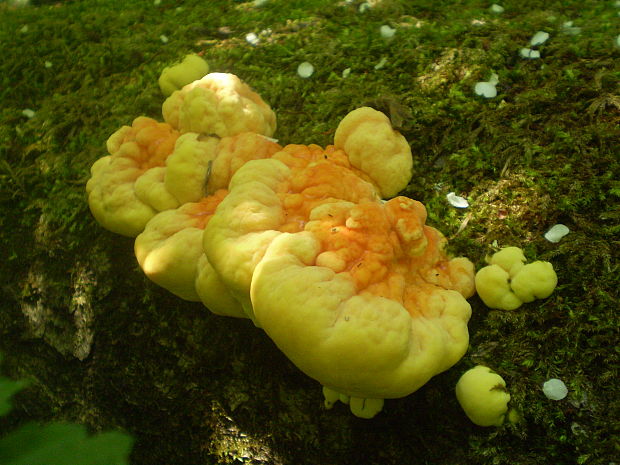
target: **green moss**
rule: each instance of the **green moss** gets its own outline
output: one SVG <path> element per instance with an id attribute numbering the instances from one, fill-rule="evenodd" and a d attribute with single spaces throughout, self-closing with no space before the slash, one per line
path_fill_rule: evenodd
<path id="1" fill-rule="evenodd" d="M 83 0 L 15 9 L 0 2 L 0 42 L 4 44 L 0 72 L 0 160 L 2 344 L 7 366 L 20 375 L 36 375 L 37 384 L 23 401 L 20 413 L 84 420 L 94 427 L 122 425 L 138 436 L 134 463 L 338 463 L 403 462 L 428 463 L 533 464 L 543 459 L 557 463 L 609 464 L 620 453 L 610 439 L 620 434 L 617 337 L 620 276 L 618 245 L 620 192 L 618 62 L 620 51 L 614 44 L 617 10 L 611 1 L 503 1 L 504 14 L 490 13 L 488 2 L 384 1 L 383 5 L 360 15 L 356 5 L 327 1 L 271 1 L 258 9 L 252 2 L 142 1 Z M 134 262 L 130 242 L 101 230 L 88 213 L 84 189 L 91 163 L 105 153 L 105 138 L 140 114 L 159 118 L 162 99 L 156 83 L 160 70 L 191 51 L 203 54 L 214 71 L 233 72 L 251 84 L 277 111 L 280 143 L 330 143 L 338 121 L 351 109 L 368 103 L 386 112 L 411 143 L 416 174 L 404 193 L 426 203 L 430 223 L 446 233 L 453 253 L 467 255 L 480 267 L 485 255 L 506 244 L 522 247 L 529 259 L 551 260 L 559 276 L 559 287 L 549 299 L 526 305 L 514 312 L 489 311 L 474 297 L 470 351 L 459 365 L 406 399 L 387 401 L 384 413 L 368 424 L 350 417 L 345 408 L 322 411 L 319 386 L 299 373 L 260 332 L 244 323 L 210 316 L 199 306 L 178 301 L 144 280 Z M 487 364 L 503 376 L 523 421 L 495 430 L 479 430 L 464 420 L 452 393 L 460 372 L 477 363 Z M 92 310 L 95 341 L 92 356 L 78 363 L 69 340 L 77 334 L 75 313 L 85 299 Z M 538 60 L 522 60 L 517 53 L 539 29 L 551 33 Z M 548 401 L 540 387 L 550 376 L 564 379 L 570 390 L 566 401 Z M 473 95 L 473 85 L 493 73 L 499 74 L 498 97 L 486 100 Z M 544 241 L 543 232 L 560 221 L 572 230 L 558 245 Z M 30 307 L 52 316 L 38 334 L 23 315 Z M 445 195 L 452 191 L 467 198 L 471 208 L 459 211 L 446 204 Z M 306 60 L 317 70 L 308 80 L 297 77 L 296 68 Z M 384 23 L 397 28 L 395 39 L 386 43 L 377 32 Z M 578 35 L 564 34 L 561 25 L 570 20 L 583 31 Z M 261 40 L 255 48 L 245 41 L 247 32 L 257 33 Z M 21 114 L 28 107 L 37 113 L 30 120 Z"/>

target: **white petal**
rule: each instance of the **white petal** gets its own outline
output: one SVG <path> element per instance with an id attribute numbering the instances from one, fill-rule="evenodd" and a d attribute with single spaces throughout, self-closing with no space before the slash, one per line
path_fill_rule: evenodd
<path id="1" fill-rule="evenodd" d="M 298 66 L 297 71 L 298 75 L 303 78 L 307 78 L 311 76 L 314 72 L 314 67 L 311 63 L 307 62 L 303 62 Z"/>
<path id="2" fill-rule="evenodd" d="M 543 391 L 546 397 L 552 400 L 562 400 L 567 396 L 568 390 L 564 382 L 559 379 L 553 378 L 546 381 L 543 385 Z"/>
<path id="3" fill-rule="evenodd" d="M 343 78 L 347 78 L 350 74 L 351 72 L 351 68 L 347 68 L 342 71 L 342 76 Z"/>
<path id="4" fill-rule="evenodd" d="M 502 13 L 504 12 L 504 8 L 500 5 L 496 4 L 492 4 L 494 5 L 491 5 L 490 10 L 494 13 Z"/>
<path id="5" fill-rule="evenodd" d="M 542 44 L 548 40 L 550 36 L 547 32 L 542 31 L 538 31 L 531 39 L 530 41 L 530 45 L 533 46 L 541 45 Z"/>
<path id="6" fill-rule="evenodd" d="M 495 73 L 493 73 L 490 77 L 488 81 L 490 84 L 497 85 L 499 82 L 499 76 Z"/>
<path id="7" fill-rule="evenodd" d="M 161 42 L 165 44 L 166 42 L 167 44 L 169 40 L 167 36 L 163 35 L 159 35 L 161 36 L 159 37 Z"/>
<path id="8" fill-rule="evenodd" d="M 573 26 L 573 21 L 567 21 L 563 23 L 562 28 L 563 33 L 570 35 L 578 35 L 582 32 L 580 27 Z"/>
<path id="9" fill-rule="evenodd" d="M 35 111 L 31 109 L 26 109 L 22 110 L 22 115 L 28 118 L 31 118 L 35 116 Z"/>
<path id="10" fill-rule="evenodd" d="M 380 33 L 382 38 L 387 39 L 391 39 L 395 35 L 396 29 L 392 28 L 388 25 L 384 25 L 380 27 Z"/>
<path id="11" fill-rule="evenodd" d="M 383 68 L 387 62 L 387 58 L 383 57 L 381 59 L 374 67 L 375 70 L 378 70 Z"/>
<path id="12" fill-rule="evenodd" d="M 482 96 L 486 98 L 491 98 L 496 97 L 497 93 L 495 85 L 489 82 L 478 82 L 475 86 L 474 91 L 476 95 Z"/>
<path id="13" fill-rule="evenodd" d="M 536 50 L 534 50 L 527 48 L 521 48 L 519 53 L 521 57 L 525 58 L 530 59 L 540 58 L 540 52 Z"/>
<path id="14" fill-rule="evenodd" d="M 368 2 L 364 2 L 360 4 L 358 10 L 361 13 L 363 13 L 369 10 L 370 10 L 371 6 Z"/>
<path id="15" fill-rule="evenodd" d="M 248 42 L 250 45 L 257 46 L 260 40 L 256 33 L 251 32 L 251 33 L 246 34 L 245 38 L 247 43 Z"/>
<path id="16" fill-rule="evenodd" d="M 450 192 L 446 197 L 449 203 L 453 206 L 457 208 L 465 208 L 469 207 L 469 203 L 468 202 L 465 198 L 458 196 L 453 192 Z"/>
<path id="17" fill-rule="evenodd" d="M 545 239 L 553 243 L 559 242 L 563 237 L 567 235 L 570 231 L 568 227 L 562 224 L 556 224 L 547 231 L 544 235 Z"/>

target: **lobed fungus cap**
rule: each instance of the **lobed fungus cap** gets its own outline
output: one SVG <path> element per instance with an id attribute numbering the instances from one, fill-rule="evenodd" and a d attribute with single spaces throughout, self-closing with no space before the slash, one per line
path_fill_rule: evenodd
<path id="1" fill-rule="evenodd" d="M 197 133 L 185 133 L 177 139 L 173 153 L 166 159 L 166 170 L 164 182 L 166 188 L 181 204 L 198 201 L 206 195 L 206 185 L 210 168 L 218 153 L 218 148 L 220 141 L 219 137 L 203 136 Z"/>
<path id="2" fill-rule="evenodd" d="M 519 247 L 506 247 L 493 254 L 491 257 L 486 257 L 486 261 L 491 265 L 497 265 L 509 273 L 510 276 L 515 276 L 522 267 L 526 261 L 523 251 Z"/>
<path id="3" fill-rule="evenodd" d="M 205 226 L 224 197 L 227 192 L 222 190 L 211 196 L 205 198 L 198 202 L 187 203 L 176 209 L 161 212 L 154 216 L 147 224 L 143 232 L 137 236 L 134 246 L 135 255 L 141 268 L 149 279 L 183 299 L 191 301 L 201 301 L 195 285 L 199 273 L 198 262 L 203 254 L 202 245 L 202 235 Z"/>
<path id="4" fill-rule="evenodd" d="M 456 386 L 456 397 L 467 416 L 474 424 L 481 426 L 502 426 L 508 410 L 508 403 L 511 397 L 506 388 L 506 383 L 502 377 L 487 367 L 479 365 L 463 373 Z"/>
<path id="5" fill-rule="evenodd" d="M 388 198 L 393 197 L 406 187 L 411 178 L 413 161 L 410 147 L 406 139 L 399 133 L 393 129 L 387 116 L 380 112 L 369 107 L 362 107 L 352 111 L 345 116 L 339 124 L 335 132 L 334 143 L 335 147 L 343 150 L 347 154 L 352 165 L 364 172 L 378 187 L 382 198 Z"/>
<path id="6" fill-rule="evenodd" d="M 543 261 L 537 261 L 532 263 L 524 265 L 518 273 L 511 279 L 511 287 L 516 296 L 523 302 L 531 302 L 536 299 L 541 299 L 549 297 L 557 285 L 558 279 L 551 263 Z"/>
<path id="7" fill-rule="evenodd" d="M 267 103 L 246 84 L 233 74 L 221 73 L 211 73 L 198 80 L 193 82 L 174 92 L 165 101 L 162 107 L 164 120 L 182 133 L 191 132 L 222 137 L 235 135 L 244 132 L 252 132 L 269 136 L 274 134 L 276 127 L 276 116 Z"/>
<path id="8" fill-rule="evenodd" d="M 465 260 L 450 260 L 443 251 L 444 238 L 434 229 L 424 225 L 425 208 L 418 202 L 401 196 L 384 203 L 373 201 L 325 203 L 313 209 L 303 232 L 281 234 L 274 238 L 256 267 L 251 285 L 251 297 L 256 321 L 296 366 L 330 390 L 356 399 L 378 399 L 402 397 L 416 390 L 436 374 L 447 369 L 462 357 L 468 345 L 467 323 L 471 309 L 465 298 L 473 293 L 473 265 Z"/>
<path id="9" fill-rule="evenodd" d="M 514 310 L 520 307 L 523 303 L 513 292 L 510 285 L 510 274 L 500 266 L 495 264 L 484 267 L 477 272 L 475 276 L 475 285 L 477 293 L 487 307 L 495 309 Z"/>
<path id="10" fill-rule="evenodd" d="M 250 318 L 254 319 L 250 299 L 250 286 L 254 270 L 270 242 L 282 232 L 301 232 L 309 218 L 309 213 L 316 205 L 343 200 L 357 202 L 363 199 L 378 199 L 378 195 L 373 185 L 359 177 L 350 166 L 344 153 L 332 147 L 326 149 L 316 146 L 288 145 L 268 159 L 252 160 L 242 165 L 230 180 L 228 196 L 224 199 L 206 228 L 203 240 L 203 247 L 210 262 L 234 295 L 242 303 Z"/>
<path id="11" fill-rule="evenodd" d="M 233 174 L 246 162 L 252 159 L 268 158 L 281 149 L 281 146 L 265 137 L 255 133 L 242 133 L 221 138 L 206 136 L 195 133 L 185 133 L 178 138 L 173 153 L 166 159 L 165 187 L 181 204 L 189 202 L 197 202 L 208 195 L 212 194 L 221 189 L 226 189 Z"/>
<path id="12" fill-rule="evenodd" d="M 122 235 L 134 237 L 141 232 L 148 221 L 159 211 L 177 207 L 180 202 L 164 187 L 165 160 L 172 152 L 179 133 L 166 123 L 160 123 L 148 117 L 138 117 L 133 121 L 132 126 L 124 126 L 111 135 L 107 142 L 107 148 L 110 155 L 100 158 L 91 166 L 91 176 L 86 185 L 90 209 L 96 220 L 105 228 Z"/>
<path id="13" fill-rule="evenodd" d="M 164 68 L 158 80 L 159 87 L 163 95 L 166 97 L 170 96 L 173 92 L 196 80 L 199 80 L 209 72 L 209 66 L 206 61 L 196 54 L 190 54 L 185 56 L 181 62 L 169 67 Z"/>
<path id="14" fill-rule="evenodd" d="M 282 149 L 280 145 L 268 138 L 259 134 L 246 132 L 237 135 L 233 137 L 223 137 L 217 147 L 217 155 L 213 161 L 206 185 L 207 193 L 211 193 L 221 189 L 227 189 L 232 176 L 245 164 L 251 160 L 269 158 Z"/>

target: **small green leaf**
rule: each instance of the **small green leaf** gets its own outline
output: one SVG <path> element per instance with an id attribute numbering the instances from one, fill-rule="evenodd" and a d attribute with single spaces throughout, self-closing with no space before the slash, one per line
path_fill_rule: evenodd
<path id="1" fill-rule="evenodd" d="M 121 432 L 107 432 L 88 437 L 85 427 L 81 425 L 62 423 L 55 423 L 44 425 L 29 423 L 0 440 L 0 465 L 30 465 L 34 464 L 57 465 L 129 465 L 129 455 L 133 441 L 131 437 Z"/>

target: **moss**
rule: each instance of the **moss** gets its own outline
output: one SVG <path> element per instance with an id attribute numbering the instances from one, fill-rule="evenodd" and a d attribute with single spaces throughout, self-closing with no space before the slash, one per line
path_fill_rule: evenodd
<path id="1" fill-rule="evenodd" d="M 614 44 L 617 10 L 610 1 L 503 1 L 505 13 L 495 14 L 480 0 L 454 2 L 386 0 L 360 15 L 357 2 L 273 0 L 258 8 L 252 2 L 142 1 L 82 0 L 14 9 L 0 2 L 0 40 L 4 45 L 0 71 L 0 192 L 2 343 L 7 370 L 36 381 L 19 399 L 16 415 L 46 419 L 53 417 L 86 422 L 93 430 L 119 425 L 137 435 L 134 463 L 419 463 L 534 464 L 543 457 L 556 463 L 609 464 L 620 453 L 610 438 L 620 434 L 617 337 L 620 276 L 618 245 L 620 192 L 618 62 L 620 51 Z M 190 52 L 202 53 L 215 71 L 234 72 L 251 84 L 277 110 L 280 142 L 329 144 L 339 119 L 353 108 L 368 103 L 386 112 L 409 140 L 415 155 L 415 176 L 405 193 L 426 203 L 430 223 L 446 233 L 453 253 L 467 255 L 481 267 L 485 255 L 506 244 L 522 247 L 529 259 L 552 260 L 561 282 L 552 297 L 512 312 L 490 311 L 472 298 L 471 349 L 461 363 L 408 398 L 386 402 L 385 412 L 369 423 L 351 417 L 344 407 L 322 411 L 319 387 L 295 369 L 261 332 L 244 322 L 214 317 L 199 306 L 179 301 L 146 281 L 135 264 L 130 241 L 102 231 L 88 213 L 84 190 L 91 163 L 104 154 L 106 136 L 141 114 L 159 118 L 161 99 L 156 81 L 161 69 Z M 521 421 L 492 431 L 475 428 L 461 413 L 452 392 L 461 371 L 481 362 L 504 376 Z M 551 33 L 538 60 L 522 60 L 517 53 L 539 29 Z M 548 401 L 540 387 L 550 377 L 563 378 L 570 390 L 566 401 Z M 498 97 L 486 100 L 472 95 L 474 83 L 499 75 Z M 559 221 L 572 230 L 558 245 L 544 241 L 543 232 Z M 453 209 L 444 199 L 451 190 L 469 199 L 468 210 Z M 312 62 L 317 72 L 309 79 L 297 78 L 296 67 L 302 60 Z M 47 316 L 38 330 L 24 314 L 30 307 Z M 395 39 L 386 43 L 377 32 L 383 23 L 397 28 Z M 583 31 L 578 35 L 563 34 L 562 23 L 572 20 Z M 244 38 L 249 31 L 260 35 L 260 44 L 251 47 Z M 21 114 L 28 107 L 37 113 L 30 119 Z"/>

